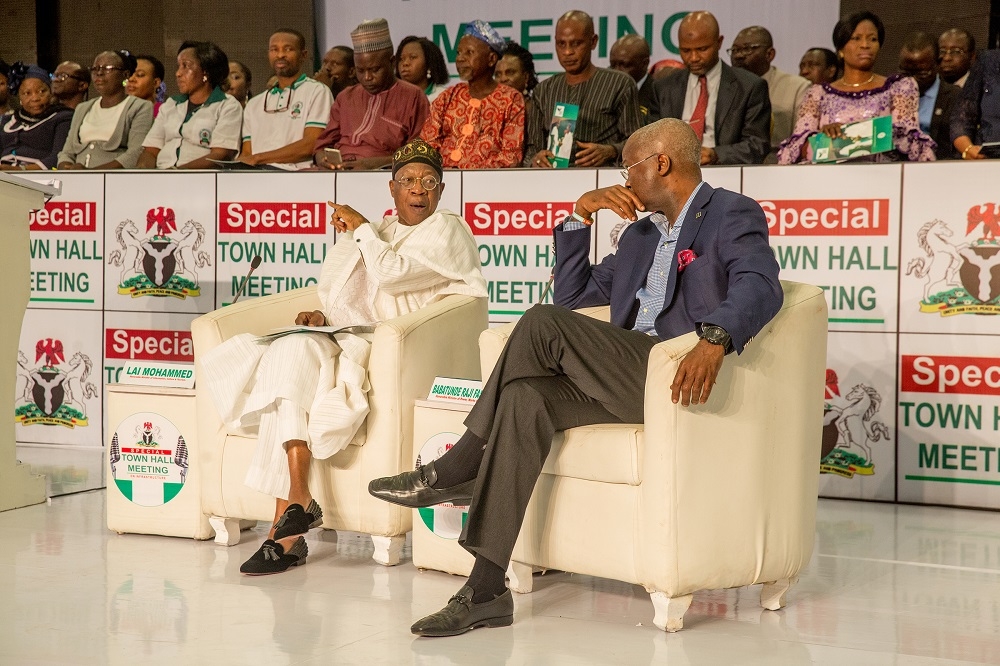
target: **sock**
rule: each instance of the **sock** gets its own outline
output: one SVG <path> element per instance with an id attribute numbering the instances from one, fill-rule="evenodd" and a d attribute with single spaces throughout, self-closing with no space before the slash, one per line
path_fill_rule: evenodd
<path id="1" fill-rule="evenodd" d="M 480 555 L 476 555 L 474 565 L 467 583 L 474 590 L 473 603 L 481 603 L 493 600 L 506 591 L 505 574 L 505 569 L 488 559 Z"/>
<path id="2" fill-rule="evenodd" d="M 439 488 L 448 488 L 476 478 L 484 455 L 485 440 L 479 438 L 467 429 L 452 448 L 435 461 L 434 467 L 437 473 L 437 479 L 433 486 Z"/>

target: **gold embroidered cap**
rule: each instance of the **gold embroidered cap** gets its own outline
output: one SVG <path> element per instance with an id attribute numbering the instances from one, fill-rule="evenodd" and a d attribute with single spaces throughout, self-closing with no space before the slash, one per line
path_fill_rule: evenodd
<path id="1" fill-rule="evenodd" d="M 439 152 L 429 144 L 418 138 L 399 148 L 393 155 L 392 174 L 394 178 L 398 170 L 407 164 L 417 162 L 429 165 L 437 172 L 439 178 L 443 177 L 442 158 Z"/>

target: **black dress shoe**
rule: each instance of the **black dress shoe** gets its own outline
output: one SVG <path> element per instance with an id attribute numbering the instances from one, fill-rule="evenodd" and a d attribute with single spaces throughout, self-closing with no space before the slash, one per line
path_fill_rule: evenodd
<path id="1" fill-rule="evenodd" d="M 514 604 L 510 590 L 505 590 L 503 594 L 491 601 L 476 603 L 471 602 L 474 592 L 470 586 L 465 585 L 449 601 L 443 609 L 418 621 L 411 626 L 411 632 L 417 636 L 434 637 L 453 636 L 481 627 L 497 627 L 508 626 L 513 623 Z"/>
<path id="2" fill-rule="evenodd" d="M 300 504 L 290 504 L 276 522 L 274 539 L 279 540 L 287 537 L 306 534 L 312 528 L 320 526 L 322 522 L 323 513 L 317 502 L 313 498 L 305 510 Z"/>
<path id="3" fill-rule="evenodd" d="M 375 497 L 394 504 L 414 508 L 427 507 L 448 502 L 461 506 L 470 505 L 476 480 L 474 479 L 446 488 L 436 488 L 432 487 L 438 478 L 433 461 L 417 469 L 394 476 L 375 479 L 369 483 L 369 493 Z"/>
<path id="4" fill-rule="evenodd" d="M 281 544 L 271 539 L 266 540 L 254 555 L 241 565 L 240 572 L 247 575 L 266 575 L 280 573 L 293 566 L 298 566 L 305 563 L 308 555 L 308 549 L 304 537 L 299 537 L 286 552 Z"/>

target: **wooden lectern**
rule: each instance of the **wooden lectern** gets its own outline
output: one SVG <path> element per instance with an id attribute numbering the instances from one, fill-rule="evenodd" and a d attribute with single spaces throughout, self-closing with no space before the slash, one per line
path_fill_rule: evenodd
<path id="1" fill-rule="evenodd" d="M 47 198 L 60 194 L 61 187 L 58 183 L 53 186 L 43 185 L 0 172 L 0 274 L 2 281 L 0 288 L 0 302 L 2 309 L 0 316 L 0 406 L 0 414 L 7 414 L 6 418 L 0 415 L 0 511 L 7 510 L 43 502 L 46 498 L 45 477 L 31 474 L 27 466 L 17 463 L 14 419 L 10 416 L 15 396 L 17 355 L 22 321 L 30 297 L 29 212 L 43 207 Z"/>

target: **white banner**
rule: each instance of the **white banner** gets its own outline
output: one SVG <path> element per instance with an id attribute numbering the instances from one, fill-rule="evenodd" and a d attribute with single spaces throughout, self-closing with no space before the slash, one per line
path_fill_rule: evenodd
<path id="1" fill-rule="evenodd" d="M 441 47 L 453 75 L 456 48 L 466 22 L 476 19 L 487 20 L 505 38 L 519 43 L 533 53 L 539 75 L 562 72 L 555 54 L 554 30 L 557 19 L 567 9 L 580 9 L 593 15 L 599 40 L 594 56 L 595 63 L 606 68 L 611 45 L 621 36 L 631 33 L 643 35 L 652 47 L 652 63 L 667 58 L 679 60 L 677 41 L 677 24 L 693 8 L 688 4 L 673 1 L 657 2 L 650 0 L 584 0 L 572 6 L 547 5 L 529 0 L 504 0 L 481 5 L 451 0 L 370 0 L 364 3 L 347 3 L 330 0 L 316 2 L 318 39 L 321 53 L 335 45 L 351 45 L 350 32 L 364 20 L 377 17 L 387 18 L 394 45 L 410 34 L 426 37 Z M 819 46 L 831 48 L 831 32 L 839 17 L 839 3 L 828 0 L 788 0 L 765 3 L 749 3 L 736 0 L 705 0 L 697 8 L 711 11 L 718 18 L 724 39 L 723 49 L 728 48 L 739 31 L 745 27 L 761 25 L 771 30 L 777 54 L 774 63 L 779 69 L 798 74 L 798 62 L 807 49 Z"/>
<path id="2" fill-rule="evenodd" d="M 265 296 L 315 284 L 318 280 L 327 249 L 335 242 L 335 230 L 329 223 L 329 208 L 327 202 L 335 200 L 335 177 L 333 173 L 220 173 L 217 178 L 218 222 L 218 240 L 215 253 L 218 285 L 216 305 L 221 307 L 230 303 L 256 255 L 263 261 L 247 281 L 241 299 Z"/>

